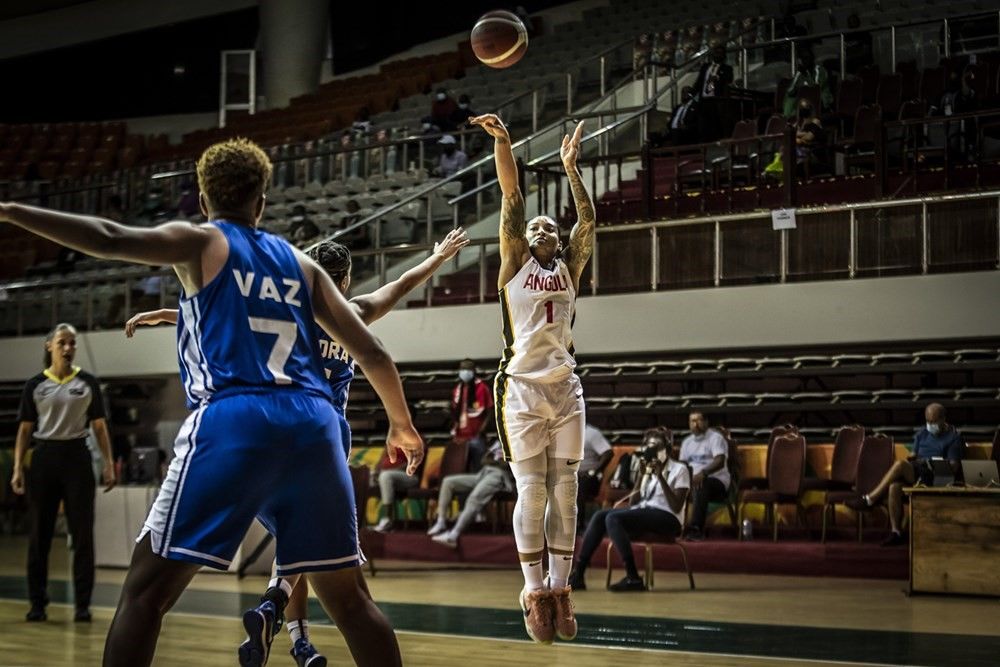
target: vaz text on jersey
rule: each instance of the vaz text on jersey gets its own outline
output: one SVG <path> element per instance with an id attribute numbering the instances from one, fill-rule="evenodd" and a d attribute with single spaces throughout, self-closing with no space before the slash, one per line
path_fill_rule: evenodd
<path id="1" fill-rule="evenodd" d="M 535 273 L 531 273 L 527 277 L 522 289 L 529 289 L 539 291 L 567 291 L 567 286 L 561 275 L 556 274 L 552 275 L 539 275 Z"/>
<path id="2" fill-rule="evenodd" d="M 283 296 L 279 291 L 278 287 L 273 279 L 269 276 L 263 276 L 260 282 L 260 288 L 257 298 L 264 300 L 272 300 L 278 303 L 284 303 L 298 307 L 303 306 L 297 297 L 301 287 L 301 281 L 288 278 L 280 279 L 285 289 Z M 253 289 L 256 276 L 254 272 L 243 273 L 237 269 L 233 269 L 233 273 L 242 296 L 249 298 Z"/>

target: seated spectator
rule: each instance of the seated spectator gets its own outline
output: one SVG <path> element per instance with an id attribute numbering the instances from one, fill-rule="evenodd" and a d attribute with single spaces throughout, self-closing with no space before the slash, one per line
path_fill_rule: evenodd
<path id="1" fill-rule="evenodd" d="M 458 374 L 459 383 L 453 388 L 451 400 L 451 415 L 452 419 L 451 436 L 455 442 L 466 443 L 468 450 L 468 466 L 471 471 L 475 471 L 486 450 L 483 434 L 490 420 L 491 411 L 494 405 L 492 391 L 488 384 L 476 376 L 475 362 L 467 358 L 460 362 Z"/>
<path id="2" fill-rule="evenodd" d="M 461 534 L 485 508 L 498 492 L 515 490 L 514 483 L 509 466 L 504 459 L 501 443 L 497 441 L 483 455 L 479 462 L 480 470 L 476 473 L 449 475 L 442 480 L 437 507 L 437 520 L 426 533 L 436 542 L 452 548 L 456 547 Z M 455 493 L 469 492 L 463 508 L 453 527 L 449 531 L 447 523 L 447 516 Z"/>
<path id="3" fill-rule="evenodd" d="M 452 121 L 453 115 L 458 108 L 458 104 L 452 99 L 444 88 L 439 88 L 436 92 L 431 108 L 430 114 L 423 120 L 425 133 L 446 132 L 454 131 L 455 127 Z"/>
<path id="4" fill-rule="evenodd" d="M 680 461 L 688 464 L 691 468 L 691 499 L 692 513 L 687 529 L 687 538 L 691 540 L 700 540 L 704 538 L 704 525 L 709 502 L 725 500 L 728 496 L 730 481 L 730 474 L 727 465 L 728 445 L 725 439 L 718 431 L 708 428 L 708 421 L 702 412 L 689 413 L 689 426 L 691 433 L 682 442 L 679 457 Z"/>
<path id="5" fill-rule="evenodd" d="M 700 143 L 699 123 L 697 116 L 697 102 L 694 95 L 694 89 L 690 86 L 686 86 L 682 89 L 681 103 L 674 107 L 669 123 L 668 142 L 674 146 Z"/>
<path id="6" fill-rule="evenodd" d="M 308 212 L 303 204 L 297 204 L 293 206 L 289 220 L 289 226 L 287 230 L 287 234 L 289 238 L 294 238 L 297 232 L 302 225 L 308 221 Z"/>
<path id="7" fill-rule="evenodd" d="M 633 70 L 643 70 L 649 64 L 653 48 L 651 35 L 648 33 L 642 33 L 637 37 L 633 47 Z"/>
<path id="8" fill-rule="evenodd" d="M 807 163 L 810 173 L 828 168 L 821 157 L 822 149 L 826 143 L 826 135 L 821 122 L 812 106 L 810 101 L 804 98 L 799 101 L 797 118 L 795 122 L 796 132 L 796 171 L 805 172 Z M 765 175 L 777 178 L 783 177 L 785 166 L 784 146 L 781 150 L 775 154 L 774 160 L 765 168 Z"/>
<path id="9" fill-rule="evenodd" d="M 385 513 L 373 529 L 378 532 L 390 532 L 393 528 L 392 516 L 394 512 L 397 492 L 417 487 L 421 480 L 423 464 L 416 474 L 411 476 L 406 473 L 406 462 L 405 457 L 399 456 L 395 464 L 390 461 L 386 452 L 378 466 L 378 472 L 376 478 L 380 493 L 380 511 Z"/>
<path id="10" fill-rule="evenodd" d="M 466 167 L 468 160 L 467 156 L 463 151 L 458 148 L 456 139 L 453 135 L 445 134 L 437 143 L 442 147 L 442 152 L 440 156 L 438 165 L 435 169 L 434 174 L 443 178 L 449 177 Z"/>
<path id="11" fill-rule="evenodd" d="M 901 530 L 903 511 L 903 487 L 913 485 L 918 482 L 932 487 L 934 483 L 934 473 L 929 460 L 937 458 L 948 460 L 953 471 L 958 475 L 966 444 L 960 432 L 946 421 L 946 411 L 943 405 L 931 402 L 925 409 L 925 425 L 916 432 L 911 455 L 904 461 L 896 461 L 875 488 L 869 493 L 862 496 L 863 506 L 872 507 L 886 500 L 891 530 L 890 535 L 883 541 L 882 546 L 894 546 L 903 544 L 904 540 Z"/>
<path id="12" fill-rule="evenodd" d="M 633 492 L 617 503 L 613 509 L 599 511 L 590 520 L 568 584 L 575 590 L 585 590 L 585 572 L 594 554 L 607 534 L 625 564 L 627 575 L 609 588 L 614 592 L 646 590 L 646 586 L 638 572 L 632 551 L 631 538 L 651 531 L 669 538 L 680 535 L 685 509 L 685 500 L 690 484 L 690 475 L 686 465 L 672 459 L 667 435 L 663 428 L 654 428 L 646 431 L 642 449 L 638 454 L 644 465 L 644 475 Z M 637 497 L 638 502 L 627 508 L 622 506 Z"/>
<path id="13" fill-rule="evenodd" d="M 585 430 L 584 457 L 578 471 L 578 494 L 577 498 L 578 512 L 577 516 L 578 526 L 582 528 L 585 521 L 585 511 L 586 503 L 595 499 L 599 493 L 605 469 L 613 456 L 613 449 L 599 429 L 588 423 Z"/>
<path id="14" fill-rule="evenodd" d="M 457 107 L 451 118 L 452 126 L 456 129 L 464 127 L 469 118 L 479 115 L 471 109 L 471 101 L 468 95 L 462 93 L 459 98 Z"/>
<path id="15" fill-rule="evenodd" d="M 968 66 L 961 76 L 956 72 L 952 71 L 947 80 L 945 92 L 942 96 L 940 102 L 929 109 L 929 115 L 936 116 L 948 116 L 976 111 L 977 106 L 974 73 Z"/>
<path id="16" fill-rule="evenodd" d="M 789 85 L 784 98 L 783 115 L 787 118 L 791 118 L 796 112 L 796 107 L 804 86 L 814 86 L 819 88 L 821 107 L 816 113 L 821 113 L 831 108 L 834 100 L 829 81 L 828 72 L 823 65 L 816 63 L 814 55 L 810 49 L 804 48 L 798 59 L 796 73 Z"/>
<path id="17" fill-rule="evenodd" d="M 297 247 L 301 249 L 306 247 L 319 240 L 320 234 L 320 229 L 309 219 L 303 221 L 294 234 L 289 235 L 291 242 Z"/>

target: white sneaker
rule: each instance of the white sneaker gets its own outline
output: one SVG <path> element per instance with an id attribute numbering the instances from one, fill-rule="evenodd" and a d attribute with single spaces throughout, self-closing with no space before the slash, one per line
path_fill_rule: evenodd
<path id="1" fill-rule="evenodd" d="M 431 526 L 427 532 L 427 535 L 432 536 L 432 537 L 441 534 L 447 530 L 447 523 L 439 519 Z"/>
<path id="2" fill-rule="evenodd" d="M 383 517 L 379 522 L 373 529 L 377 532 L 385 533 L 390 531 L 392 527 L 392 521 L 387 517 Z"/>
<path id="3" fill-rule="evenodd" d="M 453 535 L 451 531 L 449 531 L 437 535 L 432 538 L 433 541 L 453 549 L 457 548 L 457 536 Z"/>

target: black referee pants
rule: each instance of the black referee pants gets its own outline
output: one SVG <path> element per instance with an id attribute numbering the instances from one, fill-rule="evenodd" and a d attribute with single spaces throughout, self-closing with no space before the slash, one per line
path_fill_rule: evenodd
<path id="1" fill-rule="evenodd" d="M 29 600 L 33 606 L 43 607 L 48 603 L 47 588 L 49 555 L 60 502 L 63 502 L 68 528 L 72 539 L 75 604 L 77 608 L 89 607 L 94 583 L 94 542 L 93 537 L 95 494 L 96 487 L 91 455 L 83 440 L 38 442 L 34 447 L 26 479 L 31 525 L 27 570 Z"/>

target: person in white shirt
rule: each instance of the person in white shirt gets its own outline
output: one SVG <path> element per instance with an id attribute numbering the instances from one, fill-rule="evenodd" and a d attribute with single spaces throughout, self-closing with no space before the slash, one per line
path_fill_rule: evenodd
<path id="1" fill-rule="evenodd" d="M 709 502 L 725 500 L 732 480 L 727 465 L 728 445 L 725 439 L 718 431 L 708 428 L 708 421 L 702 412 L 690 412 L 689 417 L 689 427 L 692 433 L 683 440 L 679 456 L 680 460 L 690 466 L 692 472 L 691 487 L 692 516 L 688 524 L 687 539 L 700 540 L 704 537 L 704 523 Z"/>
<path id="2" fill-rule="evenodd" d="M 578 472 L 578 492 L 577 499 L 578 509 L 577 516 L 578 528 L 582 528 L 585 517 L 585 507 L 587 502 L 595 499 L 599 493 L 605 469 L 613 456 L 613 451 L 611 446 L 600 430 L 590 424 L 586 424 L 584 439 L 584 456 Z"/>
<path id="3" fill-rule="evenodd" d="M 643 478 L 630 494 L 618 502 L 614 508 L 597 512 L 589 523 L 570 578 L 570 586 L 575 590 L 585 590 L 585 572 L 593 555 L 607 534 L 626 566 L 626 577 L 609 587 L 616 592 L 646 590 L 646 586 L 638 572 L 632 551 L 631 538 L 644 533 L 654 533 L 669 537 L 678 537 L 682 528 L 687 494 L 691 484 L 690 473 L 686 464 L 672 459 L 666 430 L 658 426 L 645 432 L 642 448 L 634 453 L 645 462 Z M 629 507 L 623 506 L 634 499 L 639 500 Z"/>

